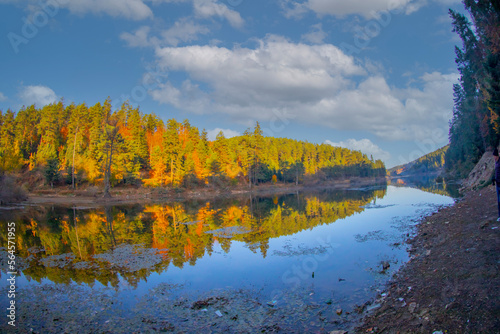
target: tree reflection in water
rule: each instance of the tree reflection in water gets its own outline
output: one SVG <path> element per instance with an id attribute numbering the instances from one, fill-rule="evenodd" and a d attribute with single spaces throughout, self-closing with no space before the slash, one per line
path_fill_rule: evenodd
<path id="1" fill-rule="evenodd" d="M 219 243 L 224 252 L 229 252 L 233 241 L 243 242 L 252 252 L 266 257 L 270 239 L 287 236 L 325 224 L 330 224 L 364 210 L 364 206 L 376 199 L 384 197 L 387 189 L 329 191 L 268 197 L 251 197 L 245 200 L 230 199 L 203 203 L 179 203 L 121 206 L 109 206 L 94 209 L 76 208 L 45 208 L 36 212 L 26 212 L 17 218 L 18 256 L 23 259 L 22 271 L 27 278 L 40 282 L 43 277 L 58 283 L 75 282 L 93 284 L 96 280 L 104 285 L 118 286 L 119 282 L 118 273 L 132 286 L 154 272 L 160 273 L 166 271 L 170 264 L 180 268 L 186 263 L 193 265 L 202 257 L 212 254 L 215 242 Z M 1 245 L 5 247 L 7 243 L 6 229 L 0 232 Z M 65 261 L 52 261 L 50 257 L 65 258 Z M 2 266 L 6 266 L 6 261 L 2 261 Z"/>

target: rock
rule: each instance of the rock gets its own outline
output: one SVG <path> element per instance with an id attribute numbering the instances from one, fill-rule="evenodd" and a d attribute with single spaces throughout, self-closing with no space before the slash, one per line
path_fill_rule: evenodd
<path id="1" fill-rule="evenodd" d="M 329 334 L 345 334 L 349 332 L 342 330 L 332 330 L 334 331 L 330 331 Z"/>
<path id="2" fill-rule="evenodd" d="M 463 183 L 463 187 L 460 191 L 478 189 L 490 183 L 492 174 L 494 170 L 494 159 L 492 155 L 492 151 L 485 152 L 480 160 L 469 174 L 467 179 Z"/>
<path id="3" fill-rule="evenodd" d="M 412 302 L 408 305 L 408 309 L 410 313 L 414 313 L 417 307 L 417 303 L 413 302 Z"/>
<path id="4" fill-rule="evenodd" d="M 343 311 L 340 307 L 339 309 L 336 310 L 337 315 L 341 315 Z"/>
<path id="5" fill-rule="evenodd" d="M 490 220 L 483 221 L 480 225 L 480 229 L 483 229 L 487 227 L 492 223 L 495 222 L 495 219 L 488 219 Z"/>
<path id="6" fill-rule="evenodd" d="M 429 313 L 429 309 L 425 308 L 421 310 L 418 314 L 421 318 L 422 317 L 428 314 Z"/>
<path id="7" fill-rule="evenodd" d="M 383 270 L 387 270 L 390 266 L 390 263 L 386 261 L 384 261 L 383 260 L 382 265 Z"/>

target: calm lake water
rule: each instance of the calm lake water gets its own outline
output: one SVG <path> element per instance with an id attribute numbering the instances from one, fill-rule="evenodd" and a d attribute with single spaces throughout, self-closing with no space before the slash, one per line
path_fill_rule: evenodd
<path id="1" fill-rule="evenodd" d="M 119 332 L 124 324 L 137 331 L 196 332 L 288 332 L 292 331 L 319 332 L 342 328 L 349 329 L 359 318 L 359 306 L 376 298 L 392 275 L 408 258 L 405 240 L 414 233 L 414 225 L 424 216 L 453 203 L 453 193 L 432 182 L 427 182 L 411 189 L 409 180 L 396 180 L 389 186 L 344 190 L 328 190 L 276 196 L 147 205 L 117 206 L 102 208 L 30 207 L 21 212 L 0 212 L 3 229 L 0 233 L 1 246 L 7 247 L 7 222 L 16 221 L 17 255 L 16 264 L 19 274 L 16 278 L 17 329 L 38 332 L 67 330 L 81 332 Z M 5 248 L 1 252 L 0 308 L 4 310 L 8 306 L 7 255 Z M 386 270 L 381 267 L 384 261 L 391 266 Z M 3 322 L 1 329 L 11 329 Z"/>

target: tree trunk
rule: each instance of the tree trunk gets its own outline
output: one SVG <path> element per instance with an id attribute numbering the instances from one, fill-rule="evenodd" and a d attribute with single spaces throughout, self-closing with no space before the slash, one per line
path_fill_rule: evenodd
<path id="1" fill-rule="evenodd" d="M 74 191 L 75 187 L 75 159 L 76 143 L 78 131 L 78 126 L 77 126 L 75 134 L 73 151 L 72 164 L 72 188 Z"/>
<path id="2" fill-rule="evenodd" d="M 248 173 L 249 185 L 249 189 L 251 189 L 251 169 L 249 166 Z"/>
<path id="3" fill-rule="evenodd" d="M 174 185 L 174 181 L 173 170 L 173 158 L 171 158 L 171 182 L 172 186 Z"/>
<path id="4" fill-rule="evenodd" d="M 298 164 L 296 167 L 296 185 L 298 185 Z"/>
<path id="5" fill-rule="evenodd" d="M 110 177 L 112 160 L 113 148 L 114 139 L 112 139 L 110 143 L 109 155 L 109 159 L 107 159 L 106 163 L 105 178 L 104 183 L 105 181 L 104 196 L 106 198 L 111 198 L 110 192 Z"/>

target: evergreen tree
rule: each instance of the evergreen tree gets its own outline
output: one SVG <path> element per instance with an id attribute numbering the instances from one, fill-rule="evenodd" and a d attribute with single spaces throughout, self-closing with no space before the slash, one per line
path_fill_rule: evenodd
<path id="1" fill-rule="evenodd" d="M 465 177 L 485 151 L 497 145 L 500 137 L 499 108 L 500 88 L 498 80 L 500 76 L 500 66 L 498 61 L 500 53 L 500 37 L 497 30 L 500 25 L 500 13 L 498 1 L 488 0 L 464 0 L 465 7 L 473 21 L 472 23 L 463 15 L 450 9 L 450 15 L 453 21 L 454 30 L 462 40 L 462 48 L 456 47 L 456 61 L 461 78 L 459 84 L 454 86 L 454 107 L 453 116 L 450 126 L 450 146 L 445 158 L 448 173 L 453 174 L 457 177 Z"/>

